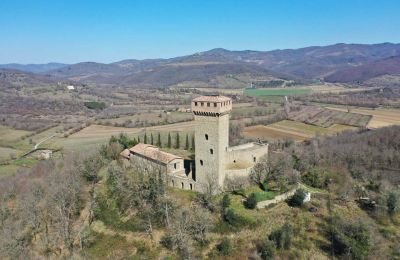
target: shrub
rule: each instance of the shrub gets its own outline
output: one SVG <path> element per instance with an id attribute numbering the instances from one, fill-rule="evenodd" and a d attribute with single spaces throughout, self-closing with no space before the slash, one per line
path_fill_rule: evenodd
<path id="1" fill-rule="evenodd" d="M 225 256 L 229 256 L 232 253 L 233 247 L 231 240 L 229 238 L 225 238 L 218 244 L 217 244 L 216 248 L 219 253 Z"/>
<path id="2" fill-rule="evenodd" d="M 230 206 L 231 203 L 230 198 L 228 194 L 225 194 L 222 199 L 221 201 L 221 205 L 222 211 L 223 211 Z"/>
<path id="3" fill-rule="evenodd" d="M 243 218 L 239 215 L 232 209 L 228 209 L 225 213 L 224 216 L 224 220 L 229 224 L 234 227 L 240 227 L 245 226 L 249 223 L 246 222 L 246 219 Z"/>
<path id="4" fill-rule="evenodd" d="M 174 245 L 172 237 L 169 235 L 165 235 L 161 238 L 160 243 L 162 245 L 166 248 L 170 250 L 174 249 L 173 248 L 173 244 Z"/>
<path id="5" fill-rule="evenodd" d="M 294 234 L 294 232 L 293 228 L 290 224 L 286 223 L 280 228 L 274 231 L 270 234 L 268 238 L 273 241 L 274 241 L 277 248 L 282 249 L 289 249 L 291 245 Z"/>
<path id="6" fill-rule="evenodd" d="M 251 193 L 249 197 L 245 200 L 244 205 L 245 207 L 249 209 L 253 209 L 255 208 L 257 204 L 257 200 L 256 195 L 255 193 Z"/>
<path id="7" fill-rule="evenodd" d="M 332 246 L 336 254 L 342 255 L 346 255 L 350 256 L 354 259 L 364 259 L 368 254 L 370 250 L 371 246 L 370 232 L 365 225 L 360 222 L 356 224 L 347 222 L 343 220 L 336 217 L 332 222 L 333 224 L 331 232 Z"/>
<path id="8" fill-rule="evenodd" d="M 394 192 L 390 192 L 387 201 L 387 205 L 388 213 L 392 215 L 400 211 L 400 197 L 398 193 Z"/>
<path id="9" fill-rule="evenodd" d="M 303 205 L 306 194 L 306 192 L 302 189 L 298 189 L 292 197 L 288 200 L 288 204 L 291 206 L 296 207 L 301 207 Z"/>
<path id="10" fill-rule="evenodd" d="M 84 104 L 87 108 L 91 109 L 100 110 L 104 109 L 106 106 L 104 102 L 101 102 L 92 101 L 88 102 L 84 102 Z"/>
<path id="11" fill-rule="evenodd" d="M 276 249 L 275 243 L 267 238 L 260 244 L 260 245 L 258 249 L 261 259 L 266 260 L 273 259 L 274 255 L 275 255 Z"/>

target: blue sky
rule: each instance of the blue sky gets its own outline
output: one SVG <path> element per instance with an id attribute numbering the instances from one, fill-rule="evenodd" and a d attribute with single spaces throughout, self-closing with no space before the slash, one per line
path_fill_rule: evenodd
<path id="1" fill-rule="evenodd" d="M 44 63 L 53 61 L 71 63 L 85 61 L 110 62 L 126 59 L 165 58 L 185 55 L 218 47 L 234 50 L 267 50 L 304 47 L 314 45 L 327 45 L 341 42 L 350 43 L 361 43 L 400 42 L 400 0 L 394 0 L 301 0 L 241 0 L 208 0 L 194 1 L 174 0 L 144 1 L 124 0 L 105 1 L 99 0 L 0 0 L 0 63 Z"/>

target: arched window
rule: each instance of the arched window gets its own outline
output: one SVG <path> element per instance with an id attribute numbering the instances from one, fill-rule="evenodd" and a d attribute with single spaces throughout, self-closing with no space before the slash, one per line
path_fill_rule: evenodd
<path id="1" fill-rule="evenodd" d="M 205 139 L 208 140 L 208 134 L 205 134 Z"/>
<path id="2" fill-rule="evenodd" d="M 210 154 L 213 154 L 213 149 L 210 149 Z"/>

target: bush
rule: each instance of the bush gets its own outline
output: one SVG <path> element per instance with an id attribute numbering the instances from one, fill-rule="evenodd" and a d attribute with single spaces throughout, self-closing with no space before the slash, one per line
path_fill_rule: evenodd
<path id="1" fill-rule="evenodd" d="M 260 244 L 260 245 L 258 249 L 261 259 L 266 260 L 273 259 L 274 255 L 275 255 L 276 249 L 275 243 L 267 238 Z"/>
<path id="2" fill-rule="evenodd" d="M 248 224 L 244 218 L 243 218 L 239 215 L 232 209 L 228 209 L 225 213 L 224 216 L 224 220 L 229 224 L 234 227 L 242 227 L 247 225 Z"/>
<path id="3" fill-rule="evenodd" d="M 216 248 L 219 253 L 225 256 L 229 256 L 232 253 L 233 247 L 231 240 L 229 238 L 225 238 L 218 244 L 217 244 Z"/>
<path id="4" fill-rule="evenodd" d="M 370 250 L 371 246 L 370 232 L 365 225 L 360 222 L 356 224 L 352 223 L 349 223 L 346 221 L 336 217 L 332 222 L 333 224 L 331 234 L 332 246 L 336 254 L 342 255 L 346 255 L 350 256 L 354 259 L 364 259 L 368 254 Z"/>
<path id="5" fill-rule="evenodd" d="M 173 248 L 173 244 L 174 245 L 172 237 L 168 235 L 165 235 L 161 238 L 160 243 L 160 244 L 164 246 L 166 248 L 170 250 L 174 249 Z"/>
<path id="6" fill-rule="evenodd" d="M 84 102 L 84 104 L 87 108 L 91 109 L 100 110 L 104 109 L 106 106 L 104 102 L 101 102 L 92 101 L 88 102 Z"/>
<path id="7" fill-rule="evenodd" d="M 274 241 L 277 248 L 282 249 L 289 249 L 291 245 L 294 234 L 294 232 L 293 228 L 290 224 L 286 223 L 280 228 L 274 231 L 270 234 L 268 238 L 273 241 Z"/>
<path id="8" fill-rule="evenodd" d="M 291 206 L 296 207 L 300 207 L 304 204 L 304 200 L 306 195 L 306 192 L 302 189 L 298 189 L 292 197 L 288 200 L 288 204 Z"/>
<path id="9" fill-rule="evenodd" d="M 231 203 L 230 198 L 228 194 L 225 194 L 222 199 L 221 201 L 221 205 L 222 211 L 223 211 L 230 206 Z"/>
<path id="10" fill-rule="evenodd" d="M 400 210 L 400 198 L 399 193 L 394 192 L 390 192 L 387 201 L 387 206 L 388 212 L 391 216 L 392 215 L 399 212 Z"/>
<path id="11" fill-rule="evenodd" d="M 257 204 L 257 200 L 256 195 L 255 193 L 251 193 L 249 197 L 245 200 L 244 205 L 245 207 L 249 209 L 253 209 L 255 208 Z"/>

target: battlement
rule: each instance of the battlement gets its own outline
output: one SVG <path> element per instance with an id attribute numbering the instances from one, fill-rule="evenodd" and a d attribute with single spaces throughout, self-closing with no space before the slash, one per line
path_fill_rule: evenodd
<path id="1" fill-rule="evenodd" d="M 195 115 L 208 116 L 217 116 L 223 115 L 229 113 L 232 109 L 232 101 L 230 98 L 223 96 L 201 96 L 192 100 L 192 105 L 191 103 L 192 110 Z"/>

